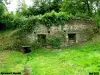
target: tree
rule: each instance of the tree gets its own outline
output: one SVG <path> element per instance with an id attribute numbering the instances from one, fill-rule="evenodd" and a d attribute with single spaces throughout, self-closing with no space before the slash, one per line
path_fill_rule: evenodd
<path id="1" fill-rule="evenodd" d="M 61 5 L 61 11 L 66 11 L 74 15 L 75 16 L 78 14 L 88 14 L 85 16 L 90 16 L 91 17 L 93 13 L 94 15 L 94 10 L 98 10 L 100 6 L 100 1 L 98 0 L 64 0 L 62 4 Z"/>
<path id="2" fill-rule="evenodd" d="M 85 3 L 84 0 L 64 0 L 62 4 L 61 5 L 61 11 L 66 11 L 74 15 L 76 15 L 78 13 L 85 13 L 86 11 Z"/>
<path id="3" fill-rule="evenodd" d="M 1 17 L 4 12 L 4 8 L 3 4 L 0 4 L 0 15 Z"/>
<path id="4" fill-rule="evenodd" d="M 4 29 L 5 24 L 4 26 L 3 21 L 2 19 L 3 19 L 4 7 L 2 3 L 0 3 L 0 31 L 3 27 Z"/>
<path id="5" fill-rule="evenodd" d="M 25 13 L 23 14 L 27 16 L 32 15 L 38 15 L 42 14 L 42 15 L 46 13 L 51 12 L 53 10 L 57 12 L 61 11 L 60 10 L 60 3 L 63 1 L 61 0 L 35 0 L 33 6 L 28 8 L 27 10 L 23 10 L 22 8 L 22 13 Z"/>

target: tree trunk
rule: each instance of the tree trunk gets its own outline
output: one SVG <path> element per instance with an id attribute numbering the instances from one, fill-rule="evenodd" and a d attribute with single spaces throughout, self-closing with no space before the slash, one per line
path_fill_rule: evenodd
<path id="1" fill-rule="evenodd" d="M 90 17 L 92 13 L 90 8 L 89 1 L 90 0 L 86 0 L 85 2 L 87 9 L 88 14 Z"/>

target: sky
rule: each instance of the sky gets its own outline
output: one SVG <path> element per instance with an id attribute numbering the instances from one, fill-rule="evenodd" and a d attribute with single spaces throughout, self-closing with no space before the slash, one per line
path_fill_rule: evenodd
<path id="1" fill-rule="evenodd" d="M 17 11 L 15 10 L 19 7 L 17 6 L 18 4 L 18 0 L 8 0 L 8 3 L 10 1 L 12 3 L 5 6 L 9 9 L 7 10 L 11 12 L 12 11 Z M 32 0 L 25 0 L 25 3 L 29 6 L 33 5 L 32 4 Z M 21 0 L 21 1 L 22 1 L 23 0 Z"/>

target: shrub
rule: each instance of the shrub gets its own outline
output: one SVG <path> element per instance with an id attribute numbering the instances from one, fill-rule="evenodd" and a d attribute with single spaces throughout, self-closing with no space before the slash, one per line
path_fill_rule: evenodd
<path id="1" fill-rule="evenodd" d="M 12 24 L 12 25 L 14 29 L 17 28 L 21 28 L 25 25 L 27 24 L 27 18 L 26 18 L 22 16 L 20 17 L 14 17 Z"/>
<path id="2" fill-rule="evenodd" d="M 32 16 L 30 17 L 26 19 L 28 20 L 24 21 L 26 23 L 22 26 L 22 30 L 28 32 L 32 32 L 37 24 L 38 20 L 38 18 L 36 16 Z"/>
<path id="3" fill-rule="evenodd" d="M 13 14 L 9 14 L 8 12 L 5 12 L 2 17 L 2 21 L 4 25 L 5 23 L 5 28 L 3 29 L 9 29 L 13 27 L 12 25 L 14 24 L 12 24 L 13 20 L 13 16 L 14 18 Z"/>
<path id="4" fill-rule="evenodd" d="M 21 36 L 16 36 L 16 38 L 14 38 L 15 42 L 14 40 L 13 48 L 21 50 L 22 48 L 22 46 L 29 46 L 30 44 L 26 37 L 27 36 L 22 35 L 24 36 L 19 35 Z"/>
<path id="5" fill-rule="evenodd" d="M 14 17 L 13 13 L 5 12 L 4 12 L 1 18 L 0 22 L 2 25 L 1 24 L 1 28 L 3 24 L 4 25 L 2 29 L 4 30 L 7 29 L 12 29 L 13 27 L 13 21 Z"/>
<path id="6" fill-rule="evenodd" d="M 31 44 L 32 48 L 37 49 L 42 47 L 41 42 L 40 44 L 37 40 L 35 41 Z"/>
<path id="7" fill-rule="evenodd" d="M 47 40 L 47 44 L 53 47 L 54 48 L 60 48 L 61 42 L 61 37 L 53 36 L 54 37 L 49 37 Z"/>

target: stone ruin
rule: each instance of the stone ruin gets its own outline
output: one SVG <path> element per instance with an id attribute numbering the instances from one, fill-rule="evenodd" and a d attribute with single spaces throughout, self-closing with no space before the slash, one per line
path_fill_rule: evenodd
<path id="1" fill-rule="evenodd" d="M 51 26 L 49 30 L 47 28 L 45 25 L 41 25 L 41 24 L 36 27 L 35 28 L 32 33 L 27 36 L 27 38 L 28 38 L 30 43 L 34 42 L 35 40 L 39 40 L 39 42 L 43 41 L 41 42 L 46 43 L 46 39 L 52 36 L 61 36 L 62 31 L 64 35 L 64 40 L 62 41 L 62 45 L 65 46 L 71 45 L 79 43 L 85 42 L 89 40 L 93 37 L 95 25 L 93 21 L 84 19 L 70 19 L 70 21 L 69 19 L 63 27 L 63 30 L 61 29 L 61 25 L 55 26 Z"/>

